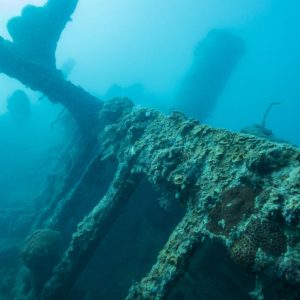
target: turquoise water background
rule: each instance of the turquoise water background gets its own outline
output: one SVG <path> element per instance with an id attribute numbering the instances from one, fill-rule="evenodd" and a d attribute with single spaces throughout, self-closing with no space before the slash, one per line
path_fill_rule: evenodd
<path id="1" fill-rule="evenodd" d="M 71 23 L 67 27 L 60 42 L 57 55 L 58 66 L 62 65 L 63 61 L 71 57 L 76 61 L 76 67 L 70 77 L 73 82 L 81 85 L 89 91 L 101 97 L 114 84 L 127 87 L 137 83 L 142 85 L 148 96 L 140 101 L 143 105 L 172 108 L 177 89 L 191 65 L 195 46 L 213 28 L 227 29 L 240 36 L 246 43 L 246 53 L 235 70 L 218 102 L 216 109 L 207 122 L 214 126 L 236 130 L 255 123 L 260 123 L 265 110 L 270 102 L 282 102 L 280 106 L 274 107 L 267 120 L 267 127 L 273 130 L 275 135 L 300 146 L 300 103 L 300 56 L 300 22 L 298 16 L 300 4 L 297 0 L 282 1 L 274 0 L 247 0 L 243 1 L 233 0 L 226 1 L 218 0 L 189 0 L 185 1 L 175 0 L 125 0 L 86 0 L 80 2 Z M 11 17 L 19 14 L 22 7 L 27 3 L 42 4 L 46 1 L 38 0 L 32 1 L 18 0 L 14 1 L 0 0 L 0 34 L 6 37 L 5 23 Z M 0 112 L 5 112 L 5 99 L 19 84 L 13 80 L 0 75 Z M 33 102 L 37 102 L 38 95 L 28 91 Z"/>

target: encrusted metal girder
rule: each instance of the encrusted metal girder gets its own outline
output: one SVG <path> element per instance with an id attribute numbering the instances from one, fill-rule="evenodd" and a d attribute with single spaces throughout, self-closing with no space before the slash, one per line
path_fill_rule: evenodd
<path id="1" fill-rule="evenodd" d="M 135 124 L 131 130 L 138 132 L 138 128 L 144 127 L 143 136 L 131 146 L 131 151 L 143 146 L 143 151 L 138 162 L 148 180 L 158 187 L 168 188 L 170 201 L 179 201 L 187 206 L 187 217 L 192 228 L 179 225 L 170 238 L 150 273 L 137 285 L 132 288 L 129 298 L 138 295 L 140 299 L 163 299 L 187 263 L 190 256 L 180 250 L 193 243 L 202 236 L 223 241 L 235 262 L 248 271 L 287 283 L 296 290 L 300 282 L 300 237 L 299 232 L 300 210 L 300 150 L 286 144 L 278 144 L 246 135 L 211 128 L 188 119 L 179 113 L 175 113 L 168 117 L 149 110 L 142 110 L 132 113 L 139 116 L 127 118 L 136 120 Z M 172 244 L 177 245 L 174 249 L 170 248 Z M 181 236 L 185 237 L 182 241 Z"/>
<path id="2" fill-rule="evenodd" d="M 142 279 L 140 283 L 137 283 L 132 286 L 126 299 L 126 300 L 143 299 L 163 299 L 176 283 L 179 277 L 183 275 L 187 266 L 187 264 L 196 248 L 201 244 L 202 235 L 201 234 L 201 228 L 204 222 L 201 222 L 198 215 L 194 215 L 193 211 L 188 211 L 182 221 L 178 225 L 171 235 L 165 246 L 160 253 L 156 262 L 147 276 Z"/>
<path id="3" fill-rule="evenodd" d="M 72 238 L 71 242 L 60 262 L 55 268 L 51 277 L 45 285 L 41 297 L 43 299 L 65 299 L 73 285 L 85 267 L 88 261 L 96 249 L 98 245 L 110 229 L 112 225 L 138 185 L 140 178 L 134 171 L 131 162 L 128 161 L 121 164 L 114 180 L 105 196 L 100 200 L 98 204 L 82 222 L 78 224 L 78 227 Z"/>
<path id="4" fill-rule="evenodd" d="M 132 167 L 139 176 L 144 176 L 157 188 L 166 190 L 168 201 L 177 201 L 186 206 L 186 214 L 171 236 L 159 255 L 156 263 L 150 272 L 142 281 L 131 288 L 128 299 L 164 299 L 186 268 L 194 250 L 200 243 L 202 238 L 206 237 L 223 241 L 235 262 L 247 270 L 263 276 L 271 276 L 282 282 L 287 282 L 293 286 L 298 286 L 300 281 L 300 262 L 296 255 L 299 251 L 300 189 L 300 150 L 285 144 L 277 144 L 243 134 L 238 134 L 223 130 L 214 129 L 185 117 L 177 112 L 167 117 L 155 111 L 146 109 L 132 109 L 128 100 L 117 99 L 105 103 L 99 123 L 109 119 L 108 115 L 117 114 L 121 116 L 116 123 L 109 122 L 104 131 L 99 133 L 99 137 L 103 142 L 103 153 L 112 151 L 119 161 L 129 157 L 136 157 Z M 100 232 L 100 223 L 94 222 L 92 227 L 88 217 L 81 224 L 79 229 L 87 227 Z M 114 213 L 102 215 L 103 221 L 111 224 L 118 216 Z M 85 239 L 83 234 L 78 250 L 82 254 L 90 238 Z M 86 264 L 87 256 L 81 259 L 79 255 L 74 263 L 74 269 L 79 262 L 82 268 Z M 72 264 L 65 268 L 63 263 L 59 264 L 61 272 L 72 273 L 68 271 Z M 46 288 L 49 292 L 54 285 L 48 284 Z"/>

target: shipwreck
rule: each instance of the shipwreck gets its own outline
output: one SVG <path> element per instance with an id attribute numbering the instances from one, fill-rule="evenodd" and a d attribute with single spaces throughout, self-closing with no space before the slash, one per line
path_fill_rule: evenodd
<path id="1" fill-rule="evenodd" d="M 26 6 L 21 15 L 10 20 L 8 26 L 12 42 L 0 37 L 0 72 L 18 80 L 31 89 L 42 93 L 52 102 L 62 104 L 76 120 L 79 130 L 72 143 L 68 146 L 55 177 L 51 179 L 40 199 L 42 208 L 37 211 L 20 249 L 22 264 L 16 269 L 13 282 L 9 283 L 7 299 L 41 300 L 84 299 L 218 299 L 218 296 L 207 298 L 201 292 L 207 285 L 209 274 L 216 272 L 209 280 L 218 282 L 221 293 L 232 293 L 229 299 L 300 299 L 300 152 L 298 148 L 282 143 L 277 143 L 253 136 L 209 127 L 176 111 L 167 116 L 153 109 L 136 107 L 128 98 L 117 98 L 104 102 L 67 80 L 56 67 L 55 52 L 60 36 L 76 7 L 78 0 L 50 0 L 42 7 Z M 235 275 L 234 282 L 226 282 L 227 290 L 222 289 L 218 273 Z M 118 270 L 118 248 L 123 249 L 123 267 Z M 93 287 L 84 291 L 80 289 L 80 284 Z M 131 226 L 126 227 L 123 220 L 132 220 Z"/>

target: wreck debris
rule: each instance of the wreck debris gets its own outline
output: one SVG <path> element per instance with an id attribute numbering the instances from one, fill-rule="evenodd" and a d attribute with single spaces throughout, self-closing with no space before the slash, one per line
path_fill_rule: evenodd
<path id="1" fill-rule="evenodd" d="M 57 116 L 57 118 L 51 123 L 50 128 L 52 132 L 54 129 L 55 124 L 58 123 L 65 112 L 66 109 L 64 107 Z"/>
<path id="2" fill-rule="evenodd" d="M 23 9 L 21 16 L 13 18 L 8 22 L 7 27 L 16 49 L 17 53 L 25 57 L 29 61 L 34 62 L 47 68 L 54 70 L 56 67 L 55 52 L 61 33 L 66 25 L 77 5 L 78 0 L 70 0 L 66 1 L 56 0 L 49 0 L 43 7 L 39 7 L 28 5 Z"/>
<path id="3" fill-rule="evenodd" d="M 84 144 L 85 149 L 68 152 L 69 158 L 62 167 L 64 174 L 56 179 L 57 189 L 46 210 L 42 212 L 34 230 L 44 226 L 49 232 L 55 229 L 63 233 L 66 225 L 63 221 L 66 210 L 73 212 L 84 199 L 76 196 L 78 191 L 80 195 L 84 195 L 86 179 L 91 174 L 98 176 L 106 160 L 114 161 L 118 165 L 118 169 L 107 191 L 100 200 L 95 193 L 96 205 L 87 216 L 82 215 L 76 230 L 66 243 L 65 251 L 48 277 L 43 279 L 44 286 L 38 286 L 38 298 L 46 300 L 65 299 L 97 248 L 116 220 L 143 177 L 157 189 L 164 189 L 170 199 L 180 202 L 185 208 L 185 214 L 158 255 L 157 261 L 140 282 L 134 283 L 126 299 L 160 300 L 167 297 L 185 271 L 193 253 L 201 247 L 204 238 L 221 241 L 236 263 L 257 276 L 262 286 L 260 290 L 262 294 L 269 279 L 273 279 L 281 283 L 281 291 L 289 292 L 288 287 L 292 288 L 294 294 L 300 295 L 299 223 L 300 219 L 300 150 L 285 144 L 276 144 L 266 140 L 209 127 L 176 112 L 168 116 L 153 110 L 137 108 L 127 99 L 116 99 L 103 103 L 80 88 L 64 80 L 58 71 L 51 71 L 18 50 L 19 45 L 0 39 L 0 71 L 19 80 L 34 90 L 42 91 L 51 101 L 61 103 L 71 112 L 86 135 L 93 128 L 93 139 L 77 142 Z M 16 290 L 13 298 L 32 300 L 32 292 Z M 25 263 L 31 268 L 26 257 Z"/>
<path id="4" fill-rule="evenodd" d="M 0 37 L 0 72 L 4 73 L 20 81 L 25 85 L 36 91 L 40 91 L 54 103 L 60 103 L 68 109 L 86 135 L 93 134 L 93 128 L 98 110 L 102 107 L 102 102 L 82 89 L 63 79 L 63 76 L 60 71 L 56 70 L 55 58 L 55 54 L 57 43 L 64 28 L 69 20 L 77 5 L 78 0 L 61 1 L 59 0 L 50 0 L 42 7 L 26 6 L 22 12 L 22 16 L 11 19 L 8 23 L 8 29 L 14 42 L 10 42 Z"/>
<path id="5" fill-rule="evenodd" d="M 274 102 L 270 103 L 264 114 L 261 126 L 264 128 L 266 128 L 266 119 L 268 115 L 270 112 L 270 111 L 274 105 L 278 105 L 282 103 L 279 102 Z"/>
<path id="6" fill-rule="evenodd" d="M 288 142 L 277 138 L 273 133 L 272 130 L 266 128 L 266 120 L 273 106 L 281 104 L 280 102 L 271 102 L 267 108 L 263 116 L 262 123 L 260 124 L 256 124 L 249 126 L 246 127 L 241 130 L 242 133 L 250 134 L 256 136 L 260 138 L 262 138 L 275 142 L 283 143 L 287 143 Z"/>
<path id="7" fill-rule="evenodd" d="M 28 60 L 17 53 L 16 45 L 0 37 L 0 72 L 4 73 L 13 78 L 17 79 L 27 86 L 36 91 L 40 91 L 49 98 L 49 100 L 55 103 L 60 103 L 66 107 L 87 135 L 91 132 L 92 124 L 94 124 L 97 113 L 102 106 L 102 102 L 85 91 L 81 88 L 63 79 L 59 72 L 50 71 L 42 66 Z"/>

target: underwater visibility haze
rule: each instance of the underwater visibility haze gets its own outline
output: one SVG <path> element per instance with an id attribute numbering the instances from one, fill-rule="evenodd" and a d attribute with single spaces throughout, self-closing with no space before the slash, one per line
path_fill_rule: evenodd
<path id="1" fill-rule="evenodd" d="M 300 298 L 300 41 L 299 1 L 255 0 L 188 0 L 184 1 L 170 0 L 0 0 L 0 300 L 219 300 L 296 300 Z"/>

